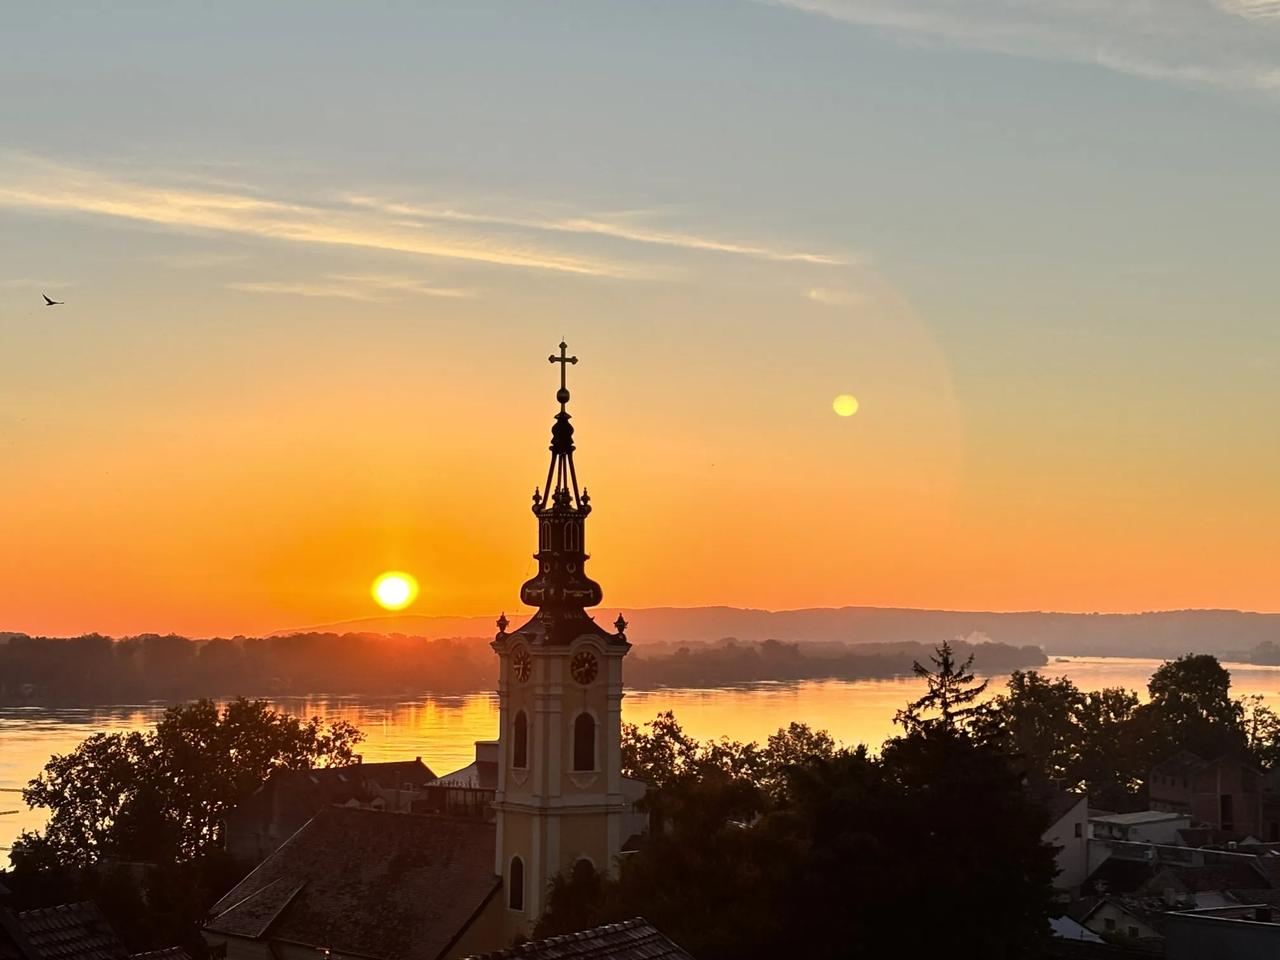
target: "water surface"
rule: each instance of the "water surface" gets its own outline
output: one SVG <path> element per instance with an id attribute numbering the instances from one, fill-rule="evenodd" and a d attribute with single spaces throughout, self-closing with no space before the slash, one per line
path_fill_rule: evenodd
<path id="1" fill-rule="evenodd" d="M 893 714 L 922 690 L 920 681 L 912 678 L 764 683 L 709 689 L 629 690 L 623 702 L 624 720 L 640 723 L 665 710 L 673 710 L 687 732 L 701 739 L 724 736 L 741 740 L 762 740 L 780 727 L 797 720 L 828 731 L 845 744 L 867 743 L 875 748 L 894 733 Z M 420 757 L 439 775 L 467 765 L 472 758 L 474 741 L 496 737 L 498 718 L 496 696 L 489 692 L 457 697 L 407 699 L 323 696 L 275 699 L 275 705 L 297 715 L 349 720 L 367 734 L 360 751 L 368 761 Z M 43 812 L 26 810 L 16 790 L 37 774 L 51 755 L 68 752 L 91 733 L 140 729 L 154 724 L 165 703 L 74 708 L 0 708 L 0 813 L 0 835 L 0 847 L 7 848 L 22 829 L 36 829 L 43 821 Z M 1068 676 L 1083 690 L 1120 685 L 1145 695 L 1146 681 L 1161 661 L 1147 658 L 1052 657 L 1041 673 Z M 1234 696 L 1263 695 L 1273 708 L 1280 709 L 1280 668 L 1229 663 Z M 1004 690 L 1004 678 L 993 678 L 988 689 L 992 695 Z"/>

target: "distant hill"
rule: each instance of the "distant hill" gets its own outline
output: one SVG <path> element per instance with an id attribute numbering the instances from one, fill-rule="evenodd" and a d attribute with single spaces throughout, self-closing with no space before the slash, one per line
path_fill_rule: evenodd
<path id="1" fill-rule="evenodd" d="M 1280 642 L 1280 615 L 1224 610 L 1192 610 L 1121 614 L 1080 614 L 1037 612 L 998 613 L 867 607 L 816 608 L 784 611 L 770 611 L 719 606 L 684 608 L 658 607 L 620 610 L 629 622 L 628 636 L 636 645 L 659 646 L 718 641 L 730 636 L 747 643 L 772 639 L 804 643 L 870 643 L 915 642 L 930 644 L 953 638 L 986 639 L 1015 646 L 1036 645 L 1051 654 L 1170 657 L 1192 651 L 1243 656 L 1263 642 Z M 490 636 L 495 632 L 494 617 L 439 617 L 398 615 L 303 627 L 278 633 L 319 632 L 400 634 L 433 638 Z M 619 609 L 602 606 L 596 617 L 611 623 Z"/>

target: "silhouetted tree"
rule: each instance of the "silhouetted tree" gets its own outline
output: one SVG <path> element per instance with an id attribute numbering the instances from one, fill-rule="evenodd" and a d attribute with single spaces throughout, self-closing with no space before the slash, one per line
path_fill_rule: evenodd
<path id="1" fill-rule="evenodd" d="M 927 687 L 926 693 L 896 714 L 895 721 L 909 733 L 918 732 L 938 727 L 945 729 L 956 729 L 965 727 L 981 713 L 983 708 L 978 701 L 987 686 L 987 681 L 978 683 L 971 669 L 974 658 L 972 652 L 963 663 L 958 664 L 949 641 L 944 641 L 930 658 L 935 669 L 930 669 L 917 661 L 912 665 L 915 675 L 925 680 Z"/>
<path id="2" fill-rule="evenodd" d="M 1006 693 L 993 698 L 983 715 L 975 719 L 975 728 L 983 737 L 999 742 L 1006 752 L 1024 758 L 1033 770 L 1047 778 L 1071 779 L 1082 750 L 1083 729 L 1077 721 L 1085 698 L 1068 678 L 1047 679 L 1034 671 L 1014 671 L 1010 676 Z"/>
<path id="3" fill-rule="evenodd" d="M 220 841 L 222 819 L 238 800 L 260 785 L 271 771 L 278 768 L 297 769 L 351 763 L 362 734 L 343 720 L 325 726 L 318 718 L 305 721 L 271 709 L 265 702 L 239 699 L 220 709 L 207 699 L 168 709 L 152 733 L 95 734 L 70 753 L 54 757 L 22 793 L 28 805 L 52 811 L 44 834 L 23 833 L 10 853 L 13 863 L 86 865 L 109 853 L 122 858 L 163 862 L 191 860 Z"/>
<path id="4" fill-rule="evenodd" d="M 1135 718 L 1146 746 L 1146 760 L 1150 766 L 1179 750 L 1187 750 L 1209 759 L 1228 753 L 1243 753 L 1247 747 L 1243 705 L 1230 697 L 1230 674 L 1213 655 L 1188 654 L 1175 660 L 1165 662 L 1155 671 L 1148 685 L 1150 701 L 1135 710 Z"/>
<path id="5" fill-rule="evenodd" d="M 651 832 L 639 851 L 621 859 L 616 880 L 558 879 L 547 908 L 536 933 L 546 935 L 637 915 L 645 916 L 701 960 L 749 960 L 779 957 L 915 956 L 936 953 L 942 936 L 954 956 L 960 943 L 965 954 L 995 958 L 1032 956 L 1046 935 L 1054 850 L 1041 842 L 1044 812 L 1029 800 L 1018 772 L 997 747 L 969 735 L 950 710 L 951 724 L 925 723 L 885 745 L 883 757 L 837 747 L 827 735 L 799 725 L 778 732 L 767 745 L 697 744 L 667 715 L 656 725 L 665 743 L 658 770 L 679 770 L 657 789 L 666 817 L 662 828 Z M 995 923 L 989 908 L 1000 903 Z"/>

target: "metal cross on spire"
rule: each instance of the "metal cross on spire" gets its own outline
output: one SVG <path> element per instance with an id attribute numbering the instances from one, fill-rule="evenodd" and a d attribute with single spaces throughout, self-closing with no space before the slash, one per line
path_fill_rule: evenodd
<path id="1" fill-rule="evenodd" d="M 567 344 L 562 340 L 559 345 L 560 353 L 559 357 L 551 354 L 548 362 L 561 364 L 560 375 L 561 382 L 557 397 L 563 412 L 570 397 L 566 381 L 567 364 L 576 364 L 579 359 L 575 356 L 567 356 Z"/>

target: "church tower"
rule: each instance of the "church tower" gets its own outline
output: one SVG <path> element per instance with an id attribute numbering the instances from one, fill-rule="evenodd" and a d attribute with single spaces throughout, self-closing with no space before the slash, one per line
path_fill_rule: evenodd
<path id="1" fill-rule="evenodd" d="M 550 463 L 545 486 L 534 490 L 532 508 L 538 530 L 537 573 L 521 587 L 521 601 L 538 610 L 526 623 L 512 631 L 504 614 L 492 645 L 500 660 L 500 724 L 497 792 L 496 872 L 501 876 L 510 929 L 525 934 L 543 911 L 551 878 L 584 860 L 600 872 L 612 871 L 623 842 L 626 805 L 620 767 L 622 662 L 630 647 L 620 615 L 612 632 L 598 625 L 586 611 L 602 601 L 602 588 L 585 574 L 585 522 L 592 508 L 585 486 L 579 493 L 566 375 L 568 365 L 577 363 L 564 342 L 548 361 L 560 364 L 559 408 L 551 430 Z"/>

